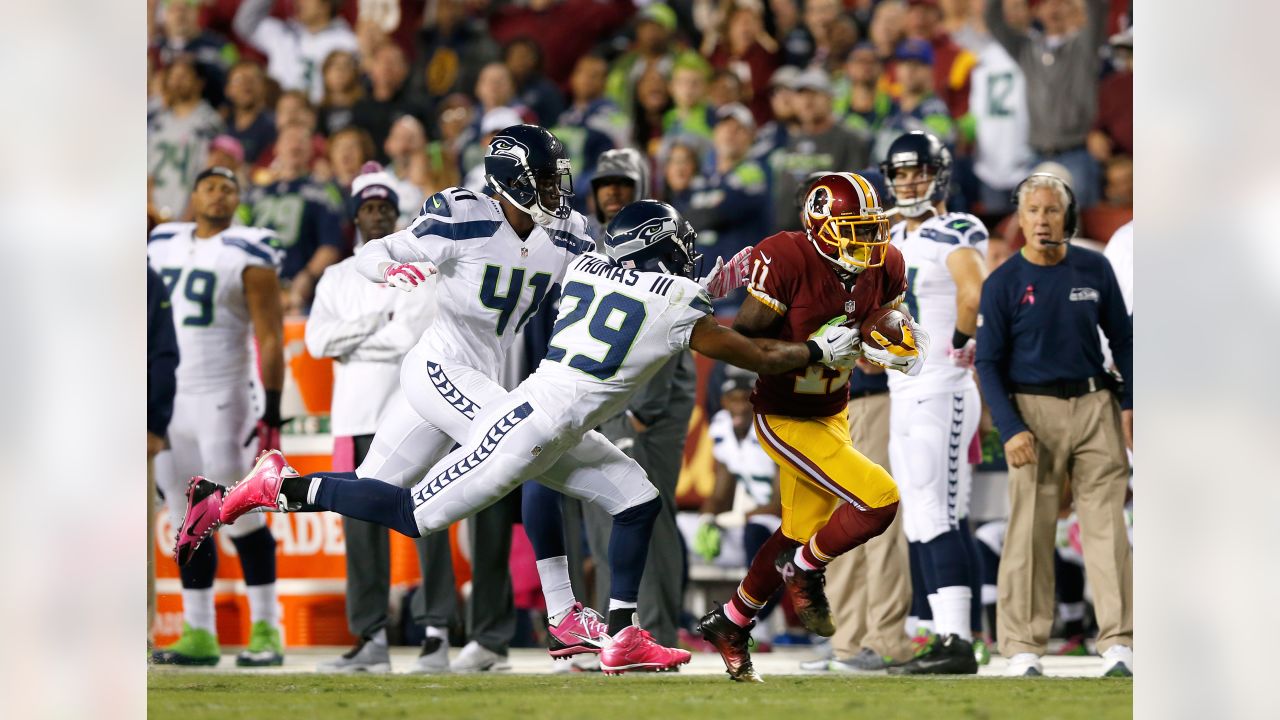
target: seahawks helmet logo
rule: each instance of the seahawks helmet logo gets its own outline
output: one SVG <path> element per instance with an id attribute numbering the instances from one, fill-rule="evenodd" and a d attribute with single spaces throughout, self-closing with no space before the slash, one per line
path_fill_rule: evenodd
<path id="1" fill-rule="evenodd" d="M 671 217 L 661 217 L 650 220 L 632 231 L 634 237 L 644 241 L 646 246 L 669 238 L 674 238 L 677 232 L 676 222 Z"/>
<path id="2" fill-rule="evenodd" d="M 507 136 L 497 136 L 489 143 L 488 156 L 511 158 L 521 165 L 527 164 L 529 149 L 523 144 Z"/>

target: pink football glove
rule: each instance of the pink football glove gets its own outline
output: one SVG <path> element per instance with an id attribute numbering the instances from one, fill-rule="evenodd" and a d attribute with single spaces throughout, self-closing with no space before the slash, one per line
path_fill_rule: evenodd
<path id="1" fill-rule="evenodd" d="M 947 353 L 948 361 L 954 366 L 965 369 L 969 369 L 974 366 L 976 354 L 976 342 L 972 337 L 960 348 L 948 348 Z"/>
<path id="2" fill-rule="evenodd" d="M 712 270 L 701 282 L 713 299 L 722 298 L 730 292 L 746 284 L 750 266 L 750 258 L 753 247 L 749 246 L 735 254 L 727 263 L 723 258 L 717 258 L 716 265 Z"/>
<path id="3" fill-rule="evenodd" d="M 400 289 L 406 292 L 410 292 L 432 275 L 438 272 L 435 266 L 429 263 L 418 263 L 414 262 L 389 266 L 384 274 L 384 281 L 389 285 Z"/>

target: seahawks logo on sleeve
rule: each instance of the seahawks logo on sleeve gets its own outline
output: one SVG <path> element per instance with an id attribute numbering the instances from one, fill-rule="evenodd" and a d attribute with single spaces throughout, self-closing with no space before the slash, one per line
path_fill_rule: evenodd
<path id="1" fill-rule="evenodd" d="M 986 226 L 976 217 L 967 213 L 954 212 L 930 219 L 923 224 L 919 234 L 923 238 L 950 245 L 976 246 L 989 238 Z"/>

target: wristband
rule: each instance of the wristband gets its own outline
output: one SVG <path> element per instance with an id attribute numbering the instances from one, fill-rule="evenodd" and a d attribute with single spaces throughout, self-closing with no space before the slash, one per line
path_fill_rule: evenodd
<path id="1" fill-rule="evenodd" d="M 821 348 L 814 340 L 807 340 L 805 343 L 809 350 L 809 359 L 808 364 L 811 365 L 818 363 L 821 359 L 823 355 Z"/>
<path id="2" fill-rule="evenodd" d="M 262 419 L 269 427 L 280 427 L 283 423 L 281 416 L 281 400 L 282 392 L 279 390 L 265 390 L 265 407 Z"/>
<path id="3" fill-rule="evenodd" d="M 953 349 L 961 349 L 972 337 L 956 329 L 953 333 L 952 344 Z"/>

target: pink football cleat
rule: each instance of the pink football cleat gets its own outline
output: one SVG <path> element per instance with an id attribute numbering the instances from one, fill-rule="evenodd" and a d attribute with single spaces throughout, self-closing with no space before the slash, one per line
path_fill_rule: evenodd
<path id="1" fill-rule="evenodd" d="M 186 509 L 181 525 L 176 532 L 174 556 L 179 566 L 186 566 L 204 540 L 221 525 L 220 514 L 226 489 L 200 476 L 195 476 L 190 479 L 186 495 L 187 501 Z"/>
<path id="2" fill-rule="evenodd" d="M 557 625 L 548 627 L 550 637 L 549 646 L 549 654 L 555 658 L 564 658 L 583 653 L 599 653 L 609 641 L 607 625 L 593 609 L 586 608 L 579 601 L 560 621 Z"/>
<path id="3" fill-rule="evenodd" d="M 691 660 L 691 654 L 684 650 L 664 647 L 658 644 L 648 632 L 636 625 L 631 625 L 620 631 L 600 653 L 601 670 L 608 675 L 616 675 L 628 671 L 656 671 L 673 670 Z"/>
<path id="4" fill-rule="evenodd" d="M 283 481 L 286 477 L 299 477 L 298 473 L 288 465 L 282 453 L 278 450 L 269 450 L 261 455 L 254 467 L 247 476 L 227 492 L 221 506 L 221 524 L 230 524 L 240 517 L 254 510 L 266 508 L 283 512 L 287 511 L 286 500 L 280 493 Z"/>

